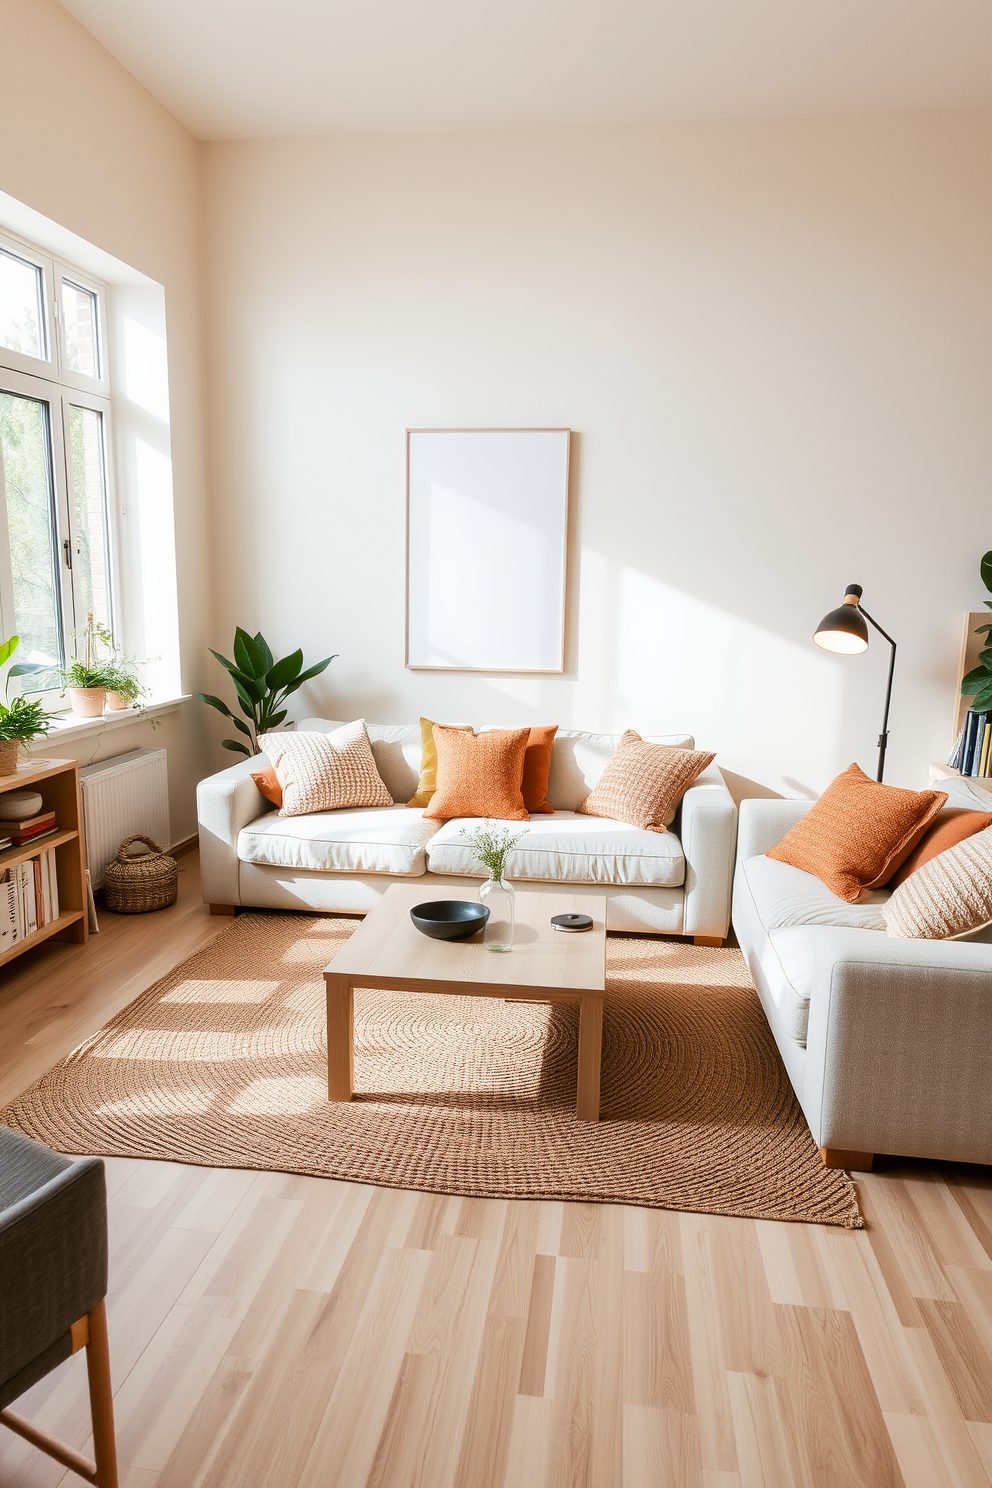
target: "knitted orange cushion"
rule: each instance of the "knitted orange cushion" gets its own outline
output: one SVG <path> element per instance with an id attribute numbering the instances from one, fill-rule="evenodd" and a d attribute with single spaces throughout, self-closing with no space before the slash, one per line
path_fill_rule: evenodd
<path id="1" fill-rule="evenodd" d="M 962 841 L 992 825 L 992 813 L 984 813 L 967 808 L 951 808 L 942 812 L 925 834 L 890 882 L 893 889 L 899 886 L 920 867 Z"/>
<path id="2" fill-rule="evenodd" d="M 909 856 L 947 800 L 946 793 L 935 791 L 916 792 L 878 783 L 869 779 L 854 763 L 828 786 L 816 803 L 767 855 L 819 877 L 832 892 L 847 902 L 856 903 L 866 891 L 885 884 Z"/>
<path id="3" fill-rule="evenodd" d="M 578 812 L 620 821 L 654 832 L 663 832 L 673 819 L 681 797 L 696 778 L 716 758 L 713 753 L 689 750 L 644 741 L 634 730 L 628 730 L 621 736 L 614 753 L 590 795 L 577 808 Z"/>
<path id="4" fill-rule="evenodd" d="M 528 728 L 513 730 L 488 730 L 479 734 L 436 724 L 433 731 L 437 757 L 436 789 L 424 814 L 426 818 L 444 820 L 462 817 L 487 817 L 509 820 L 529 820 L 522 792 L 524 763 L 530 732 Z"/>

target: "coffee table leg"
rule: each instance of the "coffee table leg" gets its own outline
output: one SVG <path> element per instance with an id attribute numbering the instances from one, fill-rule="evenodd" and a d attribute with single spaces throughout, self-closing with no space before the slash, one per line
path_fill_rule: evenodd
<path id="1" fill-rule="evenodd" d="M 354 995 L 347 976 L 325 973 L 327 1039 L 328 1101 L 350 1101 L 353 1095 L 354 1041 L 353 1019 Z"/>
<path id="2" fill-rule="evenodd" d="M 580 1010 L 576 1114 L 578 1119 L 595 1121 L 599 1118 L 602 1039 L 602 1027 L 604 999 L 600 997 L 581 997 Z"/>

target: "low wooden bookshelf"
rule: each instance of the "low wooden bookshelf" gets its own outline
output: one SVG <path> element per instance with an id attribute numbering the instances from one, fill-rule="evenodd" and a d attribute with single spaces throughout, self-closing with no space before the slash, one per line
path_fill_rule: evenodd
<path id="1" fill-rule="evenodd" d="M 15 789 L 32 789 L 42 795 L 43 811 L 54 811 L 59 829 L 55 834 L 40 838 L 35 845 L 0 850 L 0 873 L 9 866 L 26 861 L 53 847 L 55 851 L 60 914 L 56 919 L 0 954 L 0 967 L 48 938 L 83 944 L 88 938 L 88 925 L 81 801 L 77 762 L 59 759 L 39 759 L 17 769 L 15 774 L 0 777 L 0 820 L 3 816 L 2 794 Z"/>

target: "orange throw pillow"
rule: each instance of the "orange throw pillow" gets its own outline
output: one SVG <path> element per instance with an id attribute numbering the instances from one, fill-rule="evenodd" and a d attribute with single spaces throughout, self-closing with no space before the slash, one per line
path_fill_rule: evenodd
<path id="1" fill-rule="evenodd" d="M 437 757 L 436 789 L 424 814 L 426 818 L 444 820 L 462 817 L 486 817 L 508 820 L 529 820 L 522 792 L 524 763 L 530 732 L 528 728 L 513 730 L 488 730 L 480 734 L 436 724 L 433 731 Z"/>
<path id="2" fill-rule="evenodd" d="M 899 886 L 919 868 L 952 847 L 992 825 L 992 813 L 984 813 L 966 808 L 951 808 L 942 812 L 891 880 L 890 885 L 893 889 Z"/>
<path id="3" fill-rule="evenodd" d="M 273 766 L 268 766 L 257 772 L 252 772 L 251 777 L 256 784 L 261 794 L 276 807 L 281 808 L 283 803 L 283 791 Z"/>
<path id="4" fill-rule="evenodd" d="M 869 779 L 854 763 L 828 786 L 818 801 L 767 855 L 818 877 L 834 894 L 849 903 L 857 903 L 866 891 L 885 884 L 915 848 L 947 800 L 946 793 L 935 791 L 916 792 L 878 783 Z"/>
<path id="5" fill-rule="evenodd" d="M 553 742 L 557 731 L 557 725 L 531 727 L 524 761 L 522 791 L 525 807 L 529 813 L 554 813 L 547 799 Z"/>
<path id="6" fill-rule="evenodd" d="M 592 792 L 577 809 L 579 813 L 608 818 L 630 824 L 645 830 L 662 833 L 673 819 L 681 797 L 696 778 L 715 759 L 715 754 L 652 743 L 644 740 L 634 730 L 627 730 L 621 737 L 613 755 Z"/>

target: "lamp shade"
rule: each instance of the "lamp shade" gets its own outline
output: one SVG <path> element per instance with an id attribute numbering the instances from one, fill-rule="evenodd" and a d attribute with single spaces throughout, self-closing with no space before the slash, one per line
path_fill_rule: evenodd
<path id="1" fill-rule="evenodd" d="M 836 653 L 851 654 L 862 652 L 868 648 L 868 629 L 866 621 L 857 604 L 863 591 L 860 585 L 850 585 L 846 591 L 844 603 L 824 617 L 814 632 L 813 639 L 822 648 Z"/>

